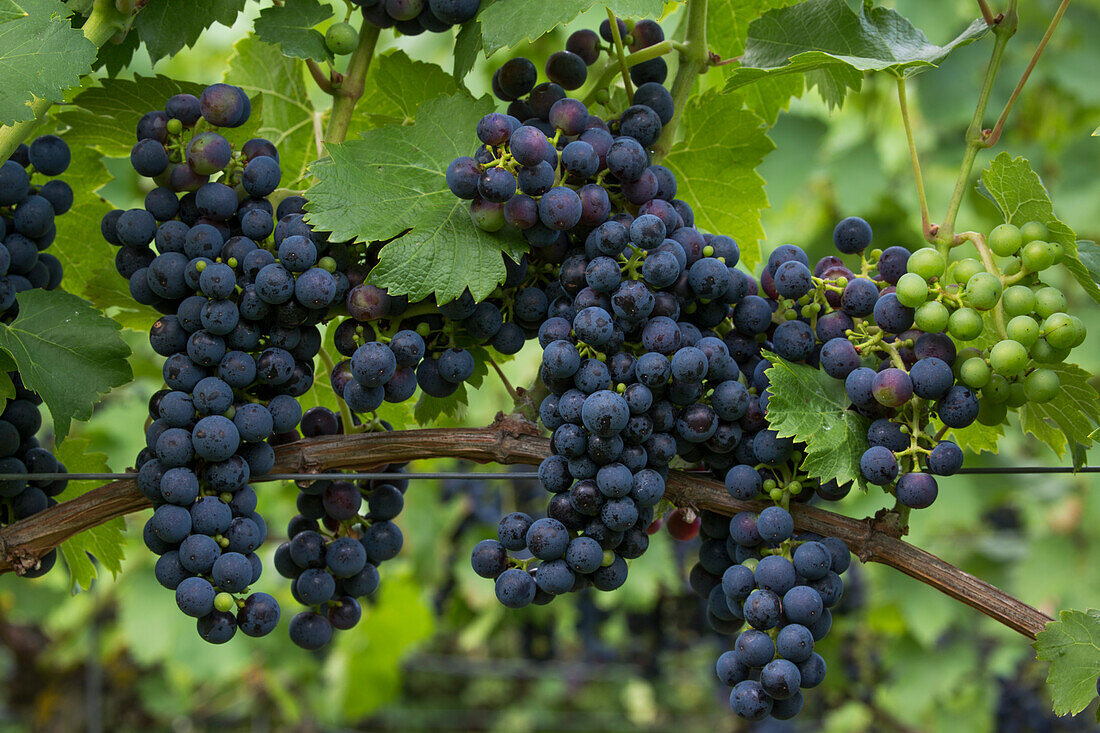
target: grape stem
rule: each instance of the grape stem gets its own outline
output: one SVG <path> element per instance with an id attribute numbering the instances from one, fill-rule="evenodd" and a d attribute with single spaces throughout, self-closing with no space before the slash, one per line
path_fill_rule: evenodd
<path id="1" fill-rule="evenodd" d="M 627 69 L 639 64 L 667 54 L 674 50 L 684 54 L 687 48 L 684 44 L 669 40 L 667 40 L 635 52 L 624 58 Z M 584 105 L 590 106 L 597 102 L 596 96 L 599 91 L 607 88 L 615 77 L 620 73 L 620 64 L 612 59 L 606 63 L 587 92 L 582 98 Z"/>
<path id="2" fill-rule="evenodd" d="M 608 7 L 607 12 L 613 41 L 613 45 L 619 64 L 626 93 L 628 101 L 633 100 L 633 88 L 629 73 L 629 68 L 626 62 L 626 56 L 617 18 L 614 12 Z"/>
<path id="3" fill-rule="evenodd" d="M 897 77 L 897 84 L 899 105 L 909 149 L 921 212 L 922 230 L 927 241 L 934 242 L 935 238 L 932 232 L 925 187 L 922 174 L 918 152 L 913 134 L 907 97 L 906 81 L 904 77 Z"/>
<path id="4" fill-rule="evenodd" d="M 85 37 L 99 49 L 117 34 L 127 30 L 132 20 L 132 16 L 118 11 L 113 0 L 96 0 L 91 12 L 81 29 Z M 28 106 L 32 115 L 31 119 L 0 127 L 0 161 L 7 160 L 20 144 L 30 136 L 52 104 L 48 99 L 36 98 Z"/>
<path id="5" fill-rule="evenodd" d="M 995 39 L 990 59 L 987 66 L 972 120 L 966 132 L 966 148 L 944 222 L 937 228 L 936 241 L 939 251 L 946 257 L 949 250 L 954 244 L 954 230 L 961 203 L 968 187 L 970 177 L 978 152 L 984 147 L 983 119 L 1007 42 L 1016 32 L 1018 27 L 1017 0 L 1010 0 L 1008 8 L 1001 22 L 992 27 Z"/>
<path id="6" fill-rule="evenodd" d="M 997 20 L 992 11 L 987 1 L 988 0 L 976 0 L 982 15 L 987 25 L 992 26 L 996 24 Z"/>
<path id="7" fill-rule="evenodd" d="M 709 57 L 707 50 L 707 0 L 688 0 L 685 38 L 680 54 L 680 61 L 671 91 L 674 105 L 674 114 L 669 123 L 665 125 L 653 151 L 655 160 L 663 159 L 671 150 L 675 141 L 676 131 L 680 118 L 693 89 L 698 75 L 708 69 Z"/>
<path id="8" fill-rule="evenodd" d="M 514 415 L 500 418 L 490 427 L 377 432 L 306 439 L 276 447 L 275 471 L 363 470 L 395 462 L 435 458 L 453 458 L 485 463 L 538 465 L 549 453 L 549 443 L 532 423 Z M 979 611 L 1015 631 L 1032 639 L 1053 619 L 995 587 L 902 539 L 893 514 L 855 519 L 794 501 L 790 508 L 797 530 L 841 538 L 861 561 L 880 563 L 894 568 Z M 0 572 L 23 571 L 36 565 L 37 559 L 69 537 L 118 517 L 148 508 L 150 504 L 137 488 L 135 478 L 110 483 L 0 529 Z M 742 511 L 759 511 L 772 502 L 749 502 L 732 499 L 722 483 L 674 470 L 669 473 L 666 498 L 678 506 L 705 509 L 729 516 Z"/>
<path id="9" fill-rule="evenodd" d="M 1007 118 L 1023 88 L 1028 80 L 1038 61 L 1059 23 L 1071 0 L 1062 0 L 1049 25 L 1020 79 L 1010 96 L 1001 114 L 992 130 L 986 137 L 983 146 L 988 148 L 996 145 L 1003 131 Z"/>
<path id="10" fill-rule="evenodd" d="M 512 399 L 515 405 L 519 405 L 524 399 L 513 386 L 501 368 L 491 356 L 487 356 L 487 361 L 497 374 L 503 385 Z"/>
<path id="11" fill-rule="evenodd" d="M 319 88 L 326 94 L 333 95 L 335 92 L 334 80 L 330 74 L 326 74 L 317 62 L 312 59 L 306 59 L 306 64 L 311 76 Z"/>
<path id="12" fill-rule="evenodd" d="M 993 254 L 988 245 L 984 236 L 980 233 L 971 231 L 961 233 L 955 237 L 954 244 L 959 244 L 969 240 L 976 248 L 986 271 L 999 279 L 1004 287 L 1005 278 L 993 258 Z M 993 310 L 995 328 L 1001 340 L 1007 339 L 1004 313 L 1000 298 Z"/>
<path id="13" fill-rule="evenodd" d="M 364 82 L 372 60 L 381 29 L 364 21 L 359 30 L 359 42 L 349 61 L 348 66 L 339 84 L 335 88 L 333 93 L 334 99 L 324 140 L 326 144 L 341 143 L 346 137 L 355 107 L 364 90 Z"/>

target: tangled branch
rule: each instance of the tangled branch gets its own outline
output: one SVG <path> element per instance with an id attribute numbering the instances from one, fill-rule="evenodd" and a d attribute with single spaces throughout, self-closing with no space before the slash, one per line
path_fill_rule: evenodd
<path id="1" fill-rule="evenodd" d="M 485 428 L 427 429 L 312 438 L 277 447 L 275 472 L 317 472 L 340 469 L 366 471 L 388 464 L 430 458 L 454 458 L 480 463 L 537 465 L 549 452 L 548 442 L 531 423 L 511 416 Z M 858 520 L 804 504 L 791 504 L 796 529 L 841 538 L 862 561 L 885 564 L 981 612 L 1031 639 L 1053 619 L 980 579 L 911 544 L 902 541 L 888 516 Z M 19 573 L 35 566 L 36 559 L 74 535 L 117 517 L 149 508 L 150 502 L 138 491 L 135 479 L 117 480 L 0 530 L 0 573 L 14 571 Z M 731 515 L 744 510 L 760 511 L 765 504 L 733 500 L 722 484 L 680 471 L 670 472 L 666 496 L 675 504 Z"/>

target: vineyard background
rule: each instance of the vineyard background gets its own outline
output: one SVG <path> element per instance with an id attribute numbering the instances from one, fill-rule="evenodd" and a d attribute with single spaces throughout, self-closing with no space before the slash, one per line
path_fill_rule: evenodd
<path id="1" fill-rule="evenodd" d="M 507 614 L 468 567 L 469 549 L 491 531 L 501 505 L 509 511 L 540 490 L 525 483 L 416 481 L 400 523 L 407 540 L 360 627 L 340 635 L 327 654 L 309 655 L 280 635 L 210 647 L 202 642 L 155 580 L 138 534 L 145 514 L 127 516 L 129 545 L 121 573 L 72 598 L 64 572 L 31 582 L 0 576 L 0 668 L 4 681 L 0 719 L 60 731 L 105 720 L 127 729 L 336 730 L 359 726 L 375 729 L 602 730 L 735 729 L 711 666 L 722 639 L 708 630 L 685 579 L 694 549 L 658 532 L 648 553 L 631 564 L 631 582 L 615 594 Z M 849 589 L 849 608 L 822 653 L 837 666 L 797 722 L 760 724 L 753 730 L 1005 730 L 1007 697 L 1018 720 L 1050 710 L 1040 691 L 1044 669 L 1016 634 L 914 580 L 881 566 L 861 566 L 858 588 Z M 782 242 L 797 242 L 813 259 L 829 252 L 832 227 L 843 215 L 860 214 L 874 226 L 877 244 L 919 244 L 920 221 L 893 80 L 884 75 L 865 77 L 863 91 L 832 112 L 814 92 L 794 101 L 769 133 L 777 148 L 757 171 L 768 181 L 767 250 Z M 1100 582 L 1100 500 L 1100 476 L 958 476 L 942 480 L 939 499 L 913 522 L 910 540 L 1048 613 L 1093 605 Z M 1099 121 L 1100 1 L 1084 0 L 1073 5 L 1016 108 L 1001 147 L 1032 159 L 1063 218 L 1086 240 L 1100 238 L 1100 140 L 1088 137 Z M 954 183 L 959 141 L 968 123 L 988 48 L 979 44 L 957 50 L 938 71 L 910 82 L 915 128 L 930 200 L 941 207 Z M 140 429 L 149 395 L 160 387 L 160 370 L 142 332 L 127 331 L 136 380 L 106 397 L 91 423 L 75 423 L 60 453 L 102 452 L 111 471 L 123 471 L 144 442 Z M 151 66 L 140 51 L 130 70 L 200 82 L 218 78 L 260 9 L 251 3 L 231 29 L 216 25 L 193 47 Z M 993 102 L 1006 99 L 1057 3 L 1043 0 L 1023 8 L 1018 38 L 1009 46 Z M 948 0 L 888 2 L 940 43 L 973 18 L 972 6 Z M 1009 429 L 996 454 L 968 460 L 967 466 L 1054 465 L 1059 459 L 1041 444 Z M 378 53 L 398 53 L 451 68 L 451 36 L 392 37 L 381 36 Z M 105 161 L 116 180 L 99 191 L 115 208 L 138 206 L 145 192 L 123 158 Z M 1083 368 L 1100 371 L 1100 317 L 1078 288 L 1065 287 L 1071 305 L 1090 326 L 1090 338 L 1078 352 Z M 471 398 L 466 425 L 486 425 L 509 399 L 499 382 L 489 379 Z M 294 514 L 294 487 L 265 483 L 260 489 L 272 528 Z M 602 18 L 598 8 L 523 51 L 540 65 L 574 28 L 594 26 Z M 971 190 L 960 214 L 969 228 L 987 230 L 1000 221 L 993 205 Z M 539 356 L 529 348 L 504 370 L 517 385 L 532 382 Z M 488 91 L 490 71 L 508 57 L 503 53 L 477 65 L 466 81 L 476 96 Z M 883 505 L 881 493 L 847 498 L 844 513 L 865 517 Z M 414 427 L 406 408 L 388 406 L 394 427 Z M 1091 709 L 1059 729 L 1091 731 Z M 455 462 L 418 462 L 418 470 L 455 470 Z M 257 587 L 281 597 L 272 572 Z M 263 548 L 266 563 L 277 542 Z"/>

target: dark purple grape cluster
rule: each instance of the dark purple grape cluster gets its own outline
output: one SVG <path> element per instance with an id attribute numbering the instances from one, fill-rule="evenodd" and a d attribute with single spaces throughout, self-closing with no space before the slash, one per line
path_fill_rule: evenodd
<path id="1" fill-rule="evenodd" d="M 450 31 L 453 26 L 460 25 L 476 17 L 481 5 L 481 0 L 352 0 L 353 3 L 361 8 L 366 23 L 381 28 L 393 28 L 405 36 L 415 36 L 424 32 L 441 33 Z"/>
<path id="2" fill-rule="evenodd" d="M 275 209 L 269 199 L 281 179 L 278 152 L 270 141 L 253 138 L 236 149 L 216 129 L 245 123 L 251 106 L 242 89 L 215 83 L 197 97 L 181 93 L 140 120 L 131 160 L 136 170 L 159 184 L 147 195 L 144 208 L 111 212 L 102 220 L 103 237 L 119 248 L 115 263 L 135 300 L 165 314 L 150 329 L 151 348 L 166 359 L 162 370 L 166 386 L 150 399 L 146 443 L 136 462 L 139 488 L 156 508 L 144 531 L 145 544 L 159 556 L 155 575 L 164 586 L 175 591 L 180 610 L 196 618 L 200 636 L 211 643 L 226 643 L 239 629 L 248 636 L 262 636 L 273 630 L 281 614 L 271 595 L 249 592 L 263 570 L 256 552 L 268 533 L 249 479 L 271 472 L 275 459 L 272 442 L 295 440 L 302 411 L 297 399 L 314 385 L 313 361 L 321 346 L 320 324 L 332 305 L 342 302 L 350 286 L 337 265 L 346 258 L 341 244 L 331 243 L 302 220 L 302 197 L 284 198 Z"/>
<path id="3" fill-rule="evenodd" d="M 730 699 L 731 710 L 744 719 L 758 721 L 770 716 L 783 721 L 795 717 L 804 704 L 802 690 L 818 686 L 826 674 L 826 662 L 813 648 L 825 637 L 832 627 L 832 614 L 845 594 L 842 576 L 852 562 L 846 543 L 836 538 L 794 533 L 793 516 L 782 506 L 769 506 L 758 513 L 742 512 L 731 518 L 703 511 L 698 563 L 692 568 L 689 579 L 694 592 L 706 603 L 708 622 L 716 631 L 735 637 L 732 649 L 721 654 L 716 663 L 717 679 L 732 689 Z"/>
<path id="4" fill-rule="evenodd" d="M 378 566 L 397 555 L 403 544 L 402 532 L 394 521 L 403 509 L 408 479 L 383 481 L 341 481 L 321 480 L 298 483 L 298 514 L 288 523 L 287 540 L 276 549 L 274 560 L 276 571 L 290 580 L 293 597 L 309 609 L 296 615 L 290 622 L 291 641 L 306 649 L 319 649 L 329 642 L 334 630 L 346 630 L 355 626 L 363 614 L 358 598 L 372 594 L 380 583 Z M 340 416 L 327 408 L 318 406 L 305 411 L 300 424 L 301 434 L 306 438 L 342 434 L 345 430 Z M 405 473 L 405 464 L 392 464 L 378 469 L 385 473 Z M 380 421 L 380 429 L 393 429 L 388 424 Z"/>
<path id="5" fill-rule="evenodd" d="M 60 260 L 45 250 L 53 244 L 56 234 L 55 218 L 68 212 L 73 203 L 73 191 L 65 181 L 57 177 L 65 172 L 71 160 L 70 150 L 63 139 L 55 135 L 42 135 L 27 145 L 21 143 L 11 157 L 0 166 L 0 322 L 9 323 L 19 314 L 18 294 L 31 289 L 55 290 L 61 285 L 63 270 Z M 0 473 L 65 473 L 65 468 L 49 450 L 41 446 L 35 436 L 41 426 L 39 406 L 43 400 L 35 393 L 25 388 L 16 372 L 8 374 L 16 386 L 16 397 L 4 401 L 0 421 Z M 65 480 L 0 481 L 0 526 L 26 518 L 57 503 L 55 498 L 68 485 Z M 41 558 L 38 566 L 25 572 L 24 577 L 40 577 L 56 564 L 57 552 L 52 550 Z"/>

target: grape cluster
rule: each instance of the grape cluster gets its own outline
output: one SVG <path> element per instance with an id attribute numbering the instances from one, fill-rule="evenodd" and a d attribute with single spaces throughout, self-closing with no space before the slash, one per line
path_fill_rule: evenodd
<path id="1" fill-rule="evenodd" d="M 362 9 L 365 21 L 369 24 L 381 28 L 394 28 L 403 35 L 416 36 L 426 31 L 436 33 L 449 32 L 453 26 L 460 25 L 476 17 L 481 5 L 481 0 L 351 0 Z"/>
<path id="2" fill-rule="evenodd" d="M 641 85 L 628 109 L 610 121 L 600 119 L 553 81 L 535 88 L 534 66 L 517 58 L 496 72 L 498 95 L 530 107 L 533 116 L 523 122 L 511 114 L 490 113 L 478 123 L 479 146 L 473 156 L 458 158 L 448 167 L 447 180 L 453 194 L 472 201 L 471 214 L 480 227 L 497 230 L 507 224 L 521 231 L 532 248 L 533 278 L 515 294 L 515 310 L 539 325 L 538 337 L 543 350 L 541 377 L 550 394 L 540 405 L 540 420 L 552 432 L 552 455 L 540 465 L 541 483 L 552 494 L 545 518 L 536 520 L 518 511 L 501 519 L 497 539 L 480 542 L 471 560 L 478 575 L 495 580 L 497 596 L 504 605 L 516 608 L 588 586 L 611 591 L 626 581 L 627 560 L 640 556 L 648 546 L 647 528 L 662 497 L 669 462 L 678 454 L 690 461 L 728 469 L 744 435 L 740 421 L 750 409 L 750 394 L 738 380 L 740 371 L 727 343 L 714 331 L 755 283 L 736 268 L 740 250 L 730 237 L 705 234 L 695 228 L 692 209 L 676 196 L 676 178 L 665 166 L 651 165 L 649 150 L 671 117 L 672 95 L 656 81 Z"/>
<path id="3" fill-rule="evenodd" d="M 59 260 L 45 250 L 51 246 L 56 236 L 55 218 L 68 212 L 73 202 L 73 190 L 59 177 L 69 166 L 72 154 L 64 140 L 55 135 L 42 135 L 27 145 L 22 143 L 0 169 L 0 321 L 7 323 L 15 319 L 19 311 L 18 294 L 31 289 L 55 290 L 61 284 L 63 269 Z M 65 473 L 65 468 L 48 449 L 41 447 L 35 436 L 41 426 L 40 397 L 23 385 L 16 371 L 8 374 L 15 386 L 15 397 L 4 400 L 0 421 L 0 473 Z M 55 498 L 68 485 L 65 480 L 0 481 L 0 525 L 24 519 L 57 503 Z M 26 572 L 24 577 L 40 577 L 56 564 L 56 550 L 52 550 L 41 558 L 37 567 Z"/>
<path id="4" fill-rule="evenodd" d="M 263 570 L 256 552 L 268 534 L 249 478 L 270 472 L 274 464 L 273 440 L 295 440 L 302 411 L 297 399 L 313 386 L 313 360 L 322 345 L 317 325 L 348 291 L 347 279 L 336 269 L 343 245 L 332 244 L 303 221 L 301 197 L 285 198 L 275 210 L 268 199 L 281 179 L 277 150 L 267 139 L 249 139 L 237 151 L 217 129 L 243 125 L 251 110 L 247 95 L 237 87 L 215 83 L 197 97 L 183 93 L 169 99 L 163 111 L 151 111 L 140 120 L 130 162 L 158 185 L 147 195 L 144 208 L 111 212 L 102 219 L 103 237 L 119 248 L 115 263 L 135 299 L 165 314 L 150 329 L 151 348 L 166 359 L 162 370 L 166 387 L 150 398 L 146 445 L 136 460 L 139 488 L 156 506 L 144 529 L 145 544 L 158 555 L 156 578 L 174 592 L 181 611 L 196 618 L 200 636 L 211 643 L 226 643 L 239 629 L 248 636 L 266 636 L 278 622 L 281 610 L 270 594 L 248 592 Z"/>
<path id="5" fill-rule="evenodd" d="M 355 626 L 361 618 L 362 610 L 358 598 L 372 594 L 380 584 L 378 565 L 398 555 L 403 543 L 402 533 L 394 521 L 403 508 L 408 479 L 396 481 L 322 481 L 298 482 L 298 514 L 288 523 L 287 540 L 276 549 L 274 560 L 276 571 L 292 581 L 291 589 L 295 599 L 311 609 L 299 613 L 291 620 L 289 629 L 291 641 L 306 649 L 318 649 L 329 642 L 334 629 L 346 630 Z M 301 421 L 302 436 L 309 437 L 342 434 L 345 430 L 339 415 L 321 406 L 306 410 Z M 404 472 L 404 464 L 381 467 L 382 472 Z M 393 429 L 383 422 L 380 429 Z"/>
<path id="6" fill-rule="evenodd" d="M 827 635 L 832 625 L 832 613 L 843 597 L 844 584 L 840 576 L 849 568 L 851 557 L 846 544 L 837 538 L 795 534 L 791 512 L 780 506 L 769 506 L 758 513 L 742 512 L 730 519 L 707 511 L 699 515 L 702 540 L 698 561 L 689 578 L 693 589 L 706 603 L 709 624 L 718 631 L 737 636 L 732 648 L 717 659 L 716 672 L 720 681 L 731 688 L 730 705 L 737 715 L 748 720 L 760 720 L 768 716 L 783 720 L 795 717 L 804 704 L 801 690 L 816 687 L 825 679 L 826 663 L 813 647 Z M 746 623 L 750 628 L 739 632 Z"/>

